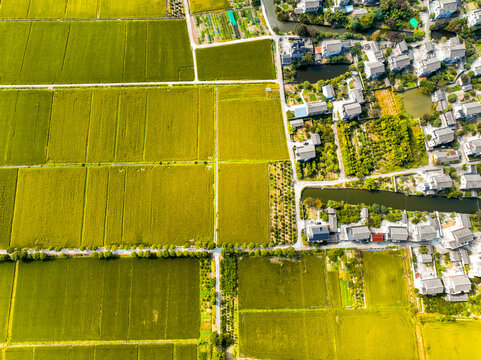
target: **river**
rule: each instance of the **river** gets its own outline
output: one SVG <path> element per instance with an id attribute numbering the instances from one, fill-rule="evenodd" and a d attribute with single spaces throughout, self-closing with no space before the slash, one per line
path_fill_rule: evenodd
<path id="1" fill-rule="evenodd" d="M 475 198 L 461 199 L 451 199 L 439 197 L 417 196 L 400 194 L 400 193 L 381 191 L 371 191 L 356 189 L 306 188 L 302 194 L 302 200 L 308 197 L 319 199 L 326 204 L 328 200 L 341 201 L 352 204 L 360 204 L 371 205 L 376 203 L 397 209 L 411 211 L 435 211 L 444 212 L 475 213 L 480 207 L 480 199 Z"/>

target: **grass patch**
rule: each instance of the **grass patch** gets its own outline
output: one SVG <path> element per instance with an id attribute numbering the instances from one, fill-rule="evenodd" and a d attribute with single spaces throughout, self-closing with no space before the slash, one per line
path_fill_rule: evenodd
<path id="1" fill-rule="evenodd" d="M 407 287 L 404 270 L 404 258 L 399 252 L 389 251 L 377 251 L 369 252 L 362 252 L 364 283 L 367 306 L 376 306 L 405 305 L 407 302 Z"/>
<path id="2" fill-rule="evenodd" d="M 222 243 L 240 244 L 253 242 L 258 243 L 269 242 L 269 190 L 268 167 L 268 163 L 259 163 L 257 164 L 220 164 L 219 171 L 219 241 Z"/>
<path id="3" fill-rule="evenodd" d="M 426 360 L 469 359 L 476 359 L 481 357 L 481 349 L 479 345 L 481 341 L 481 323 L 474 321 L 457 321 L 453 322 L 426 322 L 422 327 L 423 340 L 424 344 Z"/>
<path id="4" fill-rule="evenodd" d="M 0 61 L 0 84 L 37 84 L 106 83 L 193 80 L 194 76 L 192 55 L 185 21 L 181 20 L 158 21 L 131 22 L 119 21 L 98 22 L 66 21 L 60 22 L 40 21 L 4 22 L 0 23 L 0 51 L 3 55 Z"/>
<path id="5" fill-rule="evenodd" d="M 166 2 L 161 0 L 132 0 L 119 2 L 115 0 L 103 0 L 99 2 L 98 0 L 35 0 L 3 0 L 0 9 L 0 19 L 93 19 L 97 18 L 104 19 L 137 18 L 156 18 L 165 17 L 166 13 Z"/>
<path id="6" fill-rule="evenodd" d="M 20 263 L 17 284 L 12 327 L 11 340 L 16 342 L 43 341 L 171 339 L 193 339 L 199 337 L 199 263 L 196 259 L 151 260 L 125 259 L 105 262 L 92 259 L 73 259 L 44 262 Z"/>
<path id="7" fill-rule="evenodd" d="M 275 78 L 275 73 L 271 40 L 261 40 L 231 45 L 226 45 L 200 49 L 196 50 L 196 54 L 198 70 L 198 75 L 200 80 L 266 80 Z"/>
<path id="8" fill-rule="evenodd" d="M 325 273 L 325 258 L 318 256 L 304 256 L 299 260 L 280 258 L 267 258 L 249 257 L 241 258 L 239 262 L 239 309 L 267 309 L 290 308 L 318 308 L 328 306 Z"/>
<path id="9" fill-rule="evenodd" d="M 226 9 L 231 7 L 230 2 L 227 0 L 189 0 L 191 13 L 196 13 L 209 11 L 216 10 Z"/>
<path id="10" fill-rule="evenodd" d="M 340 282 L 339 275 L 339 271 L 327 271 L 327 291 L 329 303 L 329 307 L 333 309 L 340 309 L 342 306 L 342 298 Z"/>

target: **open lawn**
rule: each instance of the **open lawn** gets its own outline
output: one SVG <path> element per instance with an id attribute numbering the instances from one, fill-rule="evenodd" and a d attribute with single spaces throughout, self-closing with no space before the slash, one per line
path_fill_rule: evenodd
<path id="1" fill-rule="evenodd" d="M 100 246 L 108 244 L 175 244 L 182 245 L 191 240 L 212 240 L 214 210 L 213 205 L 213 170 L 203 165 L 168 166 L 95 167 L 19 169 L 17 191 L 12 187 L 10 197 L 15 196 L 15 204 L 11 245 L 20 247 L 37 245 L 74 247 L 95 245 Z M 0 220 L 6 224 L 11 215 L 9 212 L 0 214 Z M 7 176 L 3 186 L 8 187 L 14 181 Z M 3 173 L 11 170 L 0 170 L 0 179 L 4 178 Z"/>
<path id="2" fill-rule="evenodd" d="M 231 7 L 230 4 L 229 0 L 189 0 L 191 13 L 196 13 L 209 11 L 216 10 L 226 9 Z"/>
<path id="3" fill-rule="evenodd" d="M 231 159 L 266 160 L 283 160 L 288 159 L 287 147 L 279 99 L 275 97 L 269 97 L 265 94 L 258 97 L 244 96 L 239 94 L 237 98 L 227 98 L 219 101 L 218 108 L 218 117 L 219 155 L 221 160 Z"/>
<path id="4" fill-rule="evenodd" d="M 160 18 L 166 16 L 166 0 L 131 0 L 127 1 L 107 0 L 4 0 L 0 2 L 0 19 L 93 19 L 97 18 L 102 19 L 141 18 Z"/>
<path id="5" fill-rule="evenodd" d="M 231 45 L 226 45 L 207 48 L 203 48 L 196 50 L 196 55 L 199 80 L 266 80 L 275 78 L 275 72 L 271 39 L 254 41 Z"/>
<path id="6" fill-rule="evenodd" d="M 199 338 L 199 262 L 194 259 L 152 260 L 124 259 L 108 261 L 101 261 L 94 259 L 70 259 L 28 263 L 19 263 L 15 296 L 11 315 L 10 340 L 16 342 L 103 340 L 194 339 Z"/>
<path id="7" fill-rule="evenodd" d="M 253 242 L 258 243 L 269 242 L 269 190 L 268 167 L 267 163 L 253 163 L 249 164 L 220 164 L 218 180 L 219 194 L 219 243 L 241 244 Z"/>
<path id="8" fill-rule="evenodd" d="M 318 308 L 327 306 L 327 297 L 325 273 L 325 259 L 320 256 L 305 256 L 300 259 L 246 257 L 239 260 L 238 276 L 239 280 L 239 309 L 268 309 L 291 308 Z"/>
<path id="9" fill-rule="evenodd" d="M 389 251 L 376 251 L 370 252 L 366 251 L 362 253 L 363 264 L 364 284 L 365 289 L 367 306 L 376 306 L 405 305 L 407 302 L 407 284 L 404 269 L 404 258 L 399 252 Z"/>
<path id="10" fill-rule="evenodd" d="M 244 313 L 239 313 L 239 340 L 241 356 L 260 359 L 292 360 L 335 359 L 335 321 L 333 315 L 328 311 L 315 311 L 276 312 Z"/>
<path id="11" fill-rule="evenodd" d="M 2 359 L 7 360 L 108 360 L 197 360 L 196 345 L 166 344 L 160 344 L 158 345 L 115 345 L 69 346 L 51 347 L 47 346 L 24 348 L 9 348 Z"/>
<path id="12" fill-rule="evenodd" d="M 374 359 L 379 360 L 417 360 L 418 358 L 414 325 L 408 313 L 403 311 L 383 311 L 377 312 L 365 310 L 347 310 L 341 312 L 339 317 L 338 324 L 339 338 L 337 347 L 339 360 L 370 360 Z"/>
<path id="13" fill-rule="evenodd" d="M 80 21 L 42 21 L 0 22 L 0 54 L 0 84 L 33 84 L 108 83 L 193 80 L 194 76 L 192 55 L 185 20 L 160 20 L 158 21 L 108 21 L 104 22 Z"/>
<path id="14" fill-rule="evenodd" d="M 426 322 L 422 327 L 422 333 L 425 351 L 426 360 L 446 360 L 469 359 L 477 359 L 481 358 L 481 347 L 478 345 L 481 344 L 481 323 L 474 321 L 458 321 L 454 322 L 447 322 L 443 323 L 437 322 Z"/>

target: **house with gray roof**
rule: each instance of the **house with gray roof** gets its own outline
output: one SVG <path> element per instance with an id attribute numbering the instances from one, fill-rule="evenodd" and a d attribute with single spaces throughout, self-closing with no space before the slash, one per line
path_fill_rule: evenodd
<path id="1" fill-rule="evenodd" d="M 457 216 L 459 219 L 462 226 L 470 229 L 472 228 L 471 220 L 470 219 L 470 215 L 468 214 L 457 214 Z"/>
<path id="2" fill-rule="evenodd" d="M 389 239 L 393 242 L 403 242 L 408 241 L 409 237 L 409 233 L 407 228 L 406 227 L 396 226 L 390 226 L 389 229 Z"/>
<path id="3" fill-rule="evenodd" d="M 347 102 L 342 105 L 340 117 L 341 117 L 341 120 L 349 120 L 357 117 L 362 114 L 362 109 L 360 104 L 356 102 Z"/>
<path id="4" fill-rule="evenodd" d="M 447 294 L 456 294 L 467 293 L 471 291 L 472 285 L 470 280 L 468 276 L 464 274 L 460 275 L 456 275 L 443 277 L 443 281 L 446 289 Z"/>
<path id="5" fill-rule="evenodd" d="M 433 241 L 437 239 L 438 237 L 437 232 L 434 226 L 432 225 L 417 225 L 415 228 L 415 239 L 420 242 Z"/>
<path id="6" fill-rule="evenodd" d="M 332 56 L 339 55 L 342 51 L 342 43 L 341 41 L 337 39 L 332 39 L 334 40 L 326 40 L 322 42 L 321 49 L 322 57 L 327 58 Z"/>
<path id="7" fill-rule="evenodd" d="M 437 58 L 433 57 L 432 58 L 424 59 L 415 62 L 414 67 L 417 76 L 420 77 L 424 77 L 428 76 L 437 71 L 441 69 L 441 63 Z"/>
<path id="8" fill-rule="evenodd" d="M 475 140 L 471 140 L 464 144 L 464 150 L 466 155 L 469 156 L 476 156 L 481 155 L 481 139 L 473 139 Z"/>
<path id="9" fill-rule="evenodd" d="M 290 120 L 290 125 L 295 128 L 300 128 L 304 126 L 304 120 L 302 119 L 297 119 L 293 120 Z"/>
<path id="10" fill-rule="evenodd" d="M 312 133 L 310 137 L 310 141 L 314 146 L 318 146 L 321 145 L 321 139 L 319 133 Z"/>
<path id="11" fill-rule="evenodd" d="M 463 190 L 467 190 L 480 189 L 481 187 L 481 175 L 477 173 L 466 173 L 468 174 L 463 174 L 460 179 L 460 189 Z"/>
<path id="12" fill-rule="evenodd" d="M 459 120 L 462 119 L 471 119 L 475 117 L 480 114 L 481 114 L 481 104 L 476 101 L 472 101 L 474 102 L 469 102 L 463 103 L 458 105 L 453 108 L 455 118 Z"/>
<path id="13" fill-rule="evenodd" d="M 323 101 L 317 101 L 319 102 L 309 103 L 307 105 L 307 115 L 310 116 L 318 115 L 323 114 L 328 112 L 327 102 Z"/>
<path id="14" fill-rule="evenodd" d="M 461 154 L 456 150 L 451 150 L 446 152 L 442 151 L 434 152 L 433 157 L 434 161 L 439 164 L 456 162 L 461 160 Z"/>
<path id="15" fill-rule="evenodd" d="M 328 219 L 329 229 L 331 233 L 337 233 L 338 231 L 338 223 L 337 216 L 334 212 L 334 214 L 330 214 L 328 215 Z"/>
<path id="16" fill-rule="evenodd" d="M 453 110 L 450 110 L 440 115 L 441 120 L 444 127 L 454 127 L 456 124 L 456 120 L 452 111 Z M 443 111 L 447 109 L 447 102 L 445 101 L 443 102 L 438 102 L 437 111 Z M 443 108 L 443 110 L 440 110 L 440 108 Z"/>
<path id="17" fill-rule="evenodd" d="M 355 9 L 352 13 L 352 16 L 355 17 L 359 18 L 359 17 L 363 15 L 368 14 L 368 11 L 364 8 L 357 8 L 359 9 Z"/>
<path id="18" fill-rule="evenodd" d="M 322 87 L 322 92 L 324 96 L 325 96 L 327 100 L 334 99 L 336 96 L 334 88 L 332 84 L 329 84 Z"/>
<path id="19" fill-rule="evenodd" d="M 445 91 L 442 89 L 435 91 L 431 96 L 431 98 L 433 103 L 437 103 L 437 111 L 443 111 L 447 109 L 448 104 Z"/>
<path id="20" fill-rule="evenodd" d="M 460 43 L 459 38 L 455 37 L 449 40 L 443 47 L 442 53 L 443 57 L 443 61 L 447 63 L 453 63 L 458 61 L 464 58 L 465 56 L 465 47 Z"/>
<path id="21" fill-rule="evenodd" d="M 430 145 L 434 146 L 438 146 L 444 144 L 454 141 L 455 137 L 455 132 L 453 128 L 449 127 L 443 127 L 445 128 L 440 128 L 433 131 L 431 140 L 429 141 Z"/>
<path id="22" fill-rule="evenodd" d="M 431 7 L 431 12 L 434 13 L 434 20 L 437 20 L 443 18 L 449 17 L 454 14 L 457 10 L 458 6 L 458 4 L 457 0 L 438 0 L 434 1 Z"/>
<path id="23" fill-rule="evenodd" d="M 421 50 L 426 58 L 430 57 L 428 56 L 434 54 L 434 47 L 432 43 L 433 42 L 427 41 L 421 45 Z"/>
<path id="24" fill-rule="evenodd" d="M 296 7 L 294 11 L 296 14 L 300 14 L 313 13 L 319 11 L 322 5 L 322 1 L 318 0 L 298 0 L 297 6 Z"/>
<path id="25" fill-rule="evenodd" d="M 422 279 L 421 281 L 422 285 L 420 289 L 419 289 L 421 294 L 424 295 L 429 295 L 431 296 L 440 294 L 444 292 L 444 286 L 440 278 L 432 278 L 430 279 Z"/>
<path id="26" fill-rule="evenodd" d="M 300 145 L 297 145 L 294 152 L 295 157 L 297 161 L 307 161 L 315 158 L 316 156 L 316 152 L 315 147 L 312 143 L 308 142 L 305 142 Z"/>
<path id="27" fill-rule="evenodd" d="M 346 228 L 346 232 L 348 240 L 350 241 L 354 241 L 365 242 L 370 240 L 371 238 L 371 232 L 367 226 L 363 225 L 359 226 L 351 226 Z"/>
<path id="28" fill-rule="evenodd" d="M 470 27 L 476 26 L 481 24 L 481 9 L 477 9 L 467 13 L 467 17 L 468 21 L 467 22 Z"/>
<path id="29" fill-rule="evenodd" d="M 388 64 L 391 70 L 395 72 L 399 72 L 405 69 L 411 65 L 411 59 L 408 55 L 404 54 L 400 54 L 402 55 L 392 55 L 388 57 Z"/>
<path id="30" fill-rule="evenodd" d="M 429 177 L 430 189 L 440 191 L 442 190 L 451 188 L 453 185 L 453 181 L 449 175 L 445 174 L 441 174 L 433 176 Z"/>
<path id="31" fill-rule="evenodd" d="M 307 225 L 307 229 L 306 233 L 308 237 L 308 241 L 311 242 L 325 242 L 329 241 L 330 237 L 330 234 L 329 229 L 327 225 L 312 224 L 308 224 L 310 225 Z"/>
<path id="32" fill-rule="evenodd" d="M 427 264 L 431 263 L 433 262 L 433 258 L 431 254 L 417 254 L 416 257 L 418 263 Z"/>
<path id="33" fill-rule="evenodd" d="M 280 43 L 280 49 L 282 65 L 290 65 L 293 60 L 301 60 L 306 53 L 314 51 L 312 41 L 310 38 L 299 38 L 293 39 L 285 38 L 281 38 Z"/>
<path id="34" fill-rule="evenodd" d="M 379 62 L 383 63 L 384 61 L 384 57 L 382 53 L 379 48 L 378 44 L 374 41 L 370 41 L 364 45 L 365 52 L 370 62 Z"/>
<path id="35" fill-rule="evenodd" d="M 364 70 L 367 78 L 372 79 L 378 78 L 384 74 L 385 72 L 385 68 L 384 64 L 378 61 L 369 61 L 371 62 L 366 62 L 364 65 Z"/>
<path id="36" fill-rule="evenodd" d="M 452 250 L 464 246 L 468 244 L 474 240 L 474 235 L 470 229 L 465 227 L 452 231 L 451 232 L 452 237 L 447 236 L 443 238 L 443 245 L 448 249 Z"/>

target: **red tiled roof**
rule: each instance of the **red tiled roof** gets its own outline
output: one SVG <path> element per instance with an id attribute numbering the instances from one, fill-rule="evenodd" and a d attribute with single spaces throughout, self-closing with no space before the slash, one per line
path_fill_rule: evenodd
<path id="1" fill-rule="evenodd" d="M 319 47 L 315 47 L 315 53 L 317 54 L 322 53 L 322 47 L 318 46 Z"/>
<path id="2" fill-rule="evenodd" d="M 372 234 L 372 241 L 375 242 L 382 242 L 384 241 L 384 237 L 383 234 Z"/>

